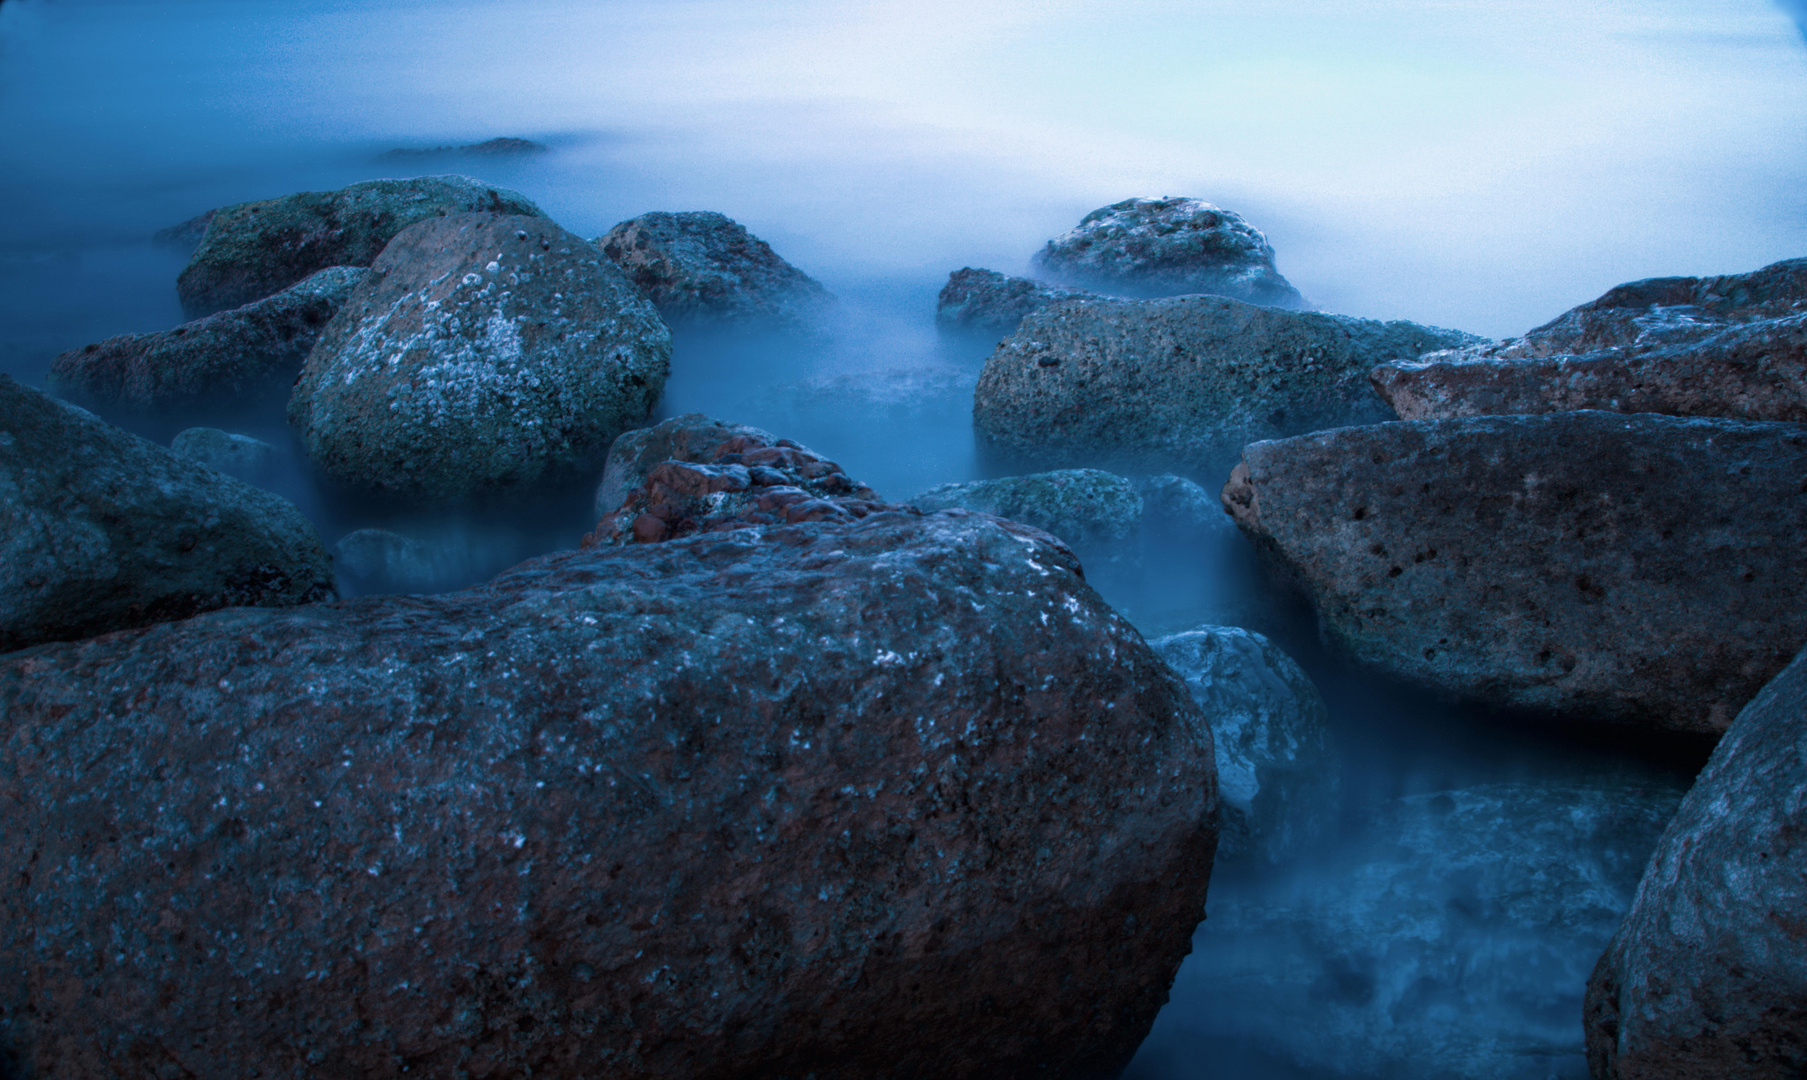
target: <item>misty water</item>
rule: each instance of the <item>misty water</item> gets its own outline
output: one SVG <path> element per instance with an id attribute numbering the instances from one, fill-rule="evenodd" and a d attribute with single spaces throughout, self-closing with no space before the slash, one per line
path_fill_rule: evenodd
<path id="1" fill-rule="evenodd" d="M 152 232 L 223 204 L 387 176 L 459 171 L 526 193 L 563 226 L 588 237 L 645 210 L 718 209 L 743 223 L 840 297 L 829 327 L 809 340 L 680 333 L 660 416 L 695 410 L 763 427 L 823 452 L 891 499 L 996 472 L 974 449 L 970 392 L 993 342 L 937 333 L 933 298 L 950 271 L 970 264 L 1020 274 L 1037 248 L 1093 208 L 1133 195 L 1196 195 L 1240 212 L 1270 236 L 1282 272 L 1321 309 L 1510 336 L 1632 278 L 1743 271 L 1807 252 L 1807 49 L 1788 9 L 1761 0 L 1256 2 L 905 2 L 562 0 L 3 0 L 0 30 L 0 370 L 37 386 L 60 350 L 182 321 L 173 286 L 187 251 L 153 244 Z M 1580 1002 L 1584 981 L 1669 806 L 1703 758 L 1703 746 L 1450 708 L 1347 671 L 1320 650 L 1310 613 L 1263 576 L 1243 541 L 1228 530 L 1158 543 L 1092 578 L 1150 637 L 1211 622 L 1270 634 L 1305 665 L 1327 700 L 1343 760 L 1343 817 L 1337 843 L 1282 871 L 1220 867 L 1194 947 L 1132 1077 L 1582 1077 Z M 273 442 L 284 456 L 269 485 L 304 508 L 329 544 L 361 526 L 388 527 L 456 553 L 465 583 L 542 552 L 571 546 L 594 524 L 587 479 L 471 506 L 401 507 L 334 487 L 299 453 L 276 394 L 228 413 L 108 417 L 160 442 L 200 422 Z M 550 150 L 522 158 L 381 155 L 504 137 L 533 138 Z M 1230 463 L 1197 461 L 1182 469 L 1215 493 Z"/>

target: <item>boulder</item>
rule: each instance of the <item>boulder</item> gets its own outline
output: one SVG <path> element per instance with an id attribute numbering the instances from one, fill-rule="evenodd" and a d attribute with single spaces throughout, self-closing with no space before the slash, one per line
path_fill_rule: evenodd
<path id="1" fill-rule="evenodd" d="M 408 495 L 451 497 L 523 483 L 599 459 L 620 431 L 642 422 L 663 388 L 670 357 L 670 333 L 654 311 L 592 245 L 542 218 L 476 212 L 431 218 L 397 234 L 311 352 L 289 401 L 289 417 L 316 463 L 346 482 Z"/>
<path id="2" fill-rule="evenodd" d="M 330 266 L 370 267 L 389 241 L 407 227 L 429 218 L 475 211 L 543 217 L 538 207 L 520 194 L 460 175 L 365 181 L 335 191 L 302 193 L 222 208 L 215 212 L 198 246 L 178 280 L 178 295 L 192 317 L 237 307 L 274 294 Z"/>
<path id="3" fill-rule="evenodd" d="M 1153 640 L 1150 644 L 1182 678 L 1211 724 L 1219 788 L 1220 825 L 1217 863 L 1283 864 L 1310 853 L 1333 835 L 1340 809 L 1340 765 L 1321 696 L 1300 666 L 1264 636 L 1234 627 L 1206 626 Z"/>
<path id="4" fill-rule="evenodd" d="M 762 525 L 824 521 L 851 522 L 881 510 L 896 510 L 875 492 L 850 478 L 840 466 L 788 439 L 778 439 L 763 430 L 719 421 L 701 414 L 687 414 L 620 437 L 613 446 L 596 501 L 598 509 L 613 503 L 584 543 L 586 547 L 671 540 L 701 532 L 717 532 Z"/>
<path id="5" fill-rule="evenodd" d="M 1131 470 L 1180 468 L 1188 473 L 1229 467 L 1245 443 L 1330 427 L 1377 422 L 1392 416 L 1368 385 L 1368 375 L 1378 363 L 1481 339 L 1467 334 L 1400 321 L 1387 322 L 1259 307 L 1218 296 L 1191 296 L 1160 300 L 1072 300 L 1030 314 L 987 360 L 975 393 L 973 415 L 982 448 L 1006 463 L 1109 464 Z"/>
<path id="6" fill-rule="evenodd" d="M 1070 469 L 1015 477 L 940 485 L 909 499 L 910 504 L 927 511 L 961 507 L 1036 526 L 1075 547 L 1090 548 L 1130 540 L 1140 535 L 1144 504 L 1134 481 L 1095 469 Z"/>
<path id="7" fill-rule="evenodd" d="M 292 504 L 105 423 L 88 413 L 0 375 L 0 653 L 170 620 L 230 606 L 282 607 L 332 598 L 331 565 L 316 531 Z"/>
<path id="8" fill-rule="evenodd" d="M 793 266 L 743 226 L 718 212 L 651 212 L 620 223 L 595 242 L 672 324 L 719 323 L 764 325 L 779 328 L 805 328 L 818 321 L 831 296 L 820 284 Z"/>
<path id="9" fill-rule="evenodd" d="M 379 528 L 362 528 L 347 534 L 334 545 L 332 553 L 341 595 L 357 595 L 434 592 L 446 588 L 454 574 L 443 552 L 427 543 Z"/>
<path id="10" fill-rule="evenodd" d="M 952 273 L 939 294 L 936 314 L 938 324 L 945 329 L 978 333 L 1006 335 L 1014 331 L 1028 313 L 1070 299 L 1096 297 L 1094 293 L 1043 284 L 1026 278 L 1012 277 L 994 271 L 967 267 Z"/>
<path id="11" fill-rule="evenodd" d="M 1807 419 L 1807 259 L 1795 259 L 1746 274 L 1704 278 L 1659 278 L 1625 284 L 1516 339 L 1443 351 L 1378 367 L 1371 375 L 1377 392 L 1406 420 L 1595 409 L 1799 422 Z"/>
<path id="12" fill-rule="evenodd" d="M 1196 540 L 1233 534 L 1236 530 L 1218 498 L 1190 479 L 1170 474 L 1133 478 L 1143 504 L 1143 535 L 1166 540 Z"/>
<path id="13" fill-rule="evenodd" d="M 1274 267 L 1274 251 L 1263 234 L 1238 215 L 1199 199 L 1171 198 L 1131 198 L 1088 213 L 1075 229 L 1049 242 L 1034 259 L 1037 268 L 1051 278 L 1100 292 L 1141 297 L 1204 293 L 1233 297 L 1253 304 L 1294 308 L 1305 306 L 1302 296 Z"/>
<path id="14" fill-rule="evenodd" d="M 1595 1080 L 1716 1080 L 1721 1077 L 1780 1078 L 1807 1075 L 1807 844 L 1807 743 L 1807 658 L 1797 658 L 1741 711 L 1671 821 L 1646 869 L 1632 906 L 1594 971 L 1587 990 L 1585 1025 L 1590 1069 Z"/>
<path id="15" fill-rule="evenodd" d="M 270 444 L 248 436 L 205 427 L 196 427 L 182 430 L 172 440 L 170 450 L 175 456 L 202 464 L 250 484 L 260 484 L 267 481 L 275 465 L 276 448 Z"/>
<path id="16" fill-rule="evenodd" d="M 1641 867 L 1682 793 L 1680 784 L 1651 778 L 1573 783 L 1495 784 L 1416 794 L 1382 804 L 1338 842 L 1336 856 L 1317 860 L 1286 887 L 1214 882 L 1208 913 L 1172 991 L 1172 1002 L 1148 1040 L 1149 1052 L 1178 1043 L 1197 1059 L 1221 1059 L 1238 1050 L 1268 1066 L 1239 1075 L 1385 1078 L 1397 1080 L 1579 1080 L 1587 1077 L 1582 1035 L 1577 1024 L 1589 964 L 1629 906 Z"/>
<path id="17" fill-rule="evenodd" d="M 57 395 L 80 402 L 141 412 L 188 406 L 230 403 L 260 389 L 290 384 L 323 330 L 370 272 L 357 267 L 332 267 L 319 271 L 274 295 L 161 332 L 123 335 L 60 354 L 51 364 L 47 385 Z"/>
<path id="18" fill-rule="evenodd" d="M 153 243 L 162 246 L 182 249 L 192 252 L 198 246 L 217 210 L 210 209 L 191 218 L 156 231 L 152 236 Z"/>
<path id="19" fill-rule="evenodd" d="M 1807 642 L 1807 556 L 1796 539 L 1807 531 L 1807 426 L 1584 411 L 1392 424 L 1325 432 L 1249 446 L 1223 491 L 1223 501 L 1245 533 L 1313 598 L 1325 635 L 1363 666 L 1447 696 L 1492 706 L 1551 710 L 1582 718 L 1707 733 L 1722 733 L 1738 710 Z"/>
<path id="20" fill-rule="evenodd" d="M 1159 657 L 1079 579 L 1069 553 L 1044 536 L 978 515 L 892 513 L 849 525 L 803 524 L 540 557 L 477 589 L 429 597 L 372 597 L 286 612 L 241 610 L 0 660 L 0 1036 L 14 1073 L 74 1080 L 161 1075 L 294 1077 L 495 1076 L 648 1078 L 1114 1076 L 1149 1029 L 1200 915 L 1216 835 L 1212 749 L 1204 718 Z"/>

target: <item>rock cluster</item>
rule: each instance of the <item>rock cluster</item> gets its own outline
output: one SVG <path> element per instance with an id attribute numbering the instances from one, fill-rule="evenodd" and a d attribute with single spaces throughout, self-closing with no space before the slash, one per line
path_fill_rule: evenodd
<path id="1" fill-rule="evenodd" d="M 327 599 L 334 593 L 331 567 L 316 530 L 291 503 L 113 427 L 82 411 L 0 375 L 0 654 L 47 642 L 72 640 L 233 606 L 281 607 Z"/>
<path id="2" fill-rule="evenodd" d="M 1200 917 L 1216 834 L 1212 744 L 1203 716 L 1162 660 L 1082 581 L 1061 545 L 983 515 L 875 513 L 859 523 L 780 526 L 541 557 L 476 590 L 430 597 L 376 597 L 278 612 L 243 609 L 0 659 L 0 864 L 0 1040 L 13 1073 L 80 1080 L 149 1075 L 664 1077 L 1088 1077 L 1115 1075 L 1148 1030 Z"/>
<path id="3" fill-rule="evenodd" d="M 343 481 L 411 496 L 452 497 L 523 483 L 598 459 L 618 433 L 643 421 L 664 386 L 670 358 L 670 333 L 654 311 L 591 244 L 542 218 L 473 212 L 429 218 L 396 235 L 316 344 L 290 397 L 289 416 L 315 462 Z"/>
<path id="4" fill-rule="evenodd" d="M 978 333 L 1008 334 L 1014 331 L 1026 315 L 1069 299 L 1098 297 L 1096 293 L 1047 285 L 1027 278 L 1010 277 L 995 271 L 967 267 L 952 273 L 938 296 L 936 316 L 938 324 L 945 329 Z"/>
<path id="5" fill-rule="evenodd" d="M 370 273 L 367 269 L 339 266 L 321 270 L 271 296 L 164 331 L 119 336 L 58 355 L 52 363 L 47 384 L 51 391 L 67 399 L 142 412 L 238 400 L 259 389 L 291 382 L 326 326 Z"/>
<path id="6" fill-rule="evenodd" d="M 1035 258 L 1036 267 L 1054 279 L 1089 289 L 1125 296 L 1166 296 L 1201 293 L 1228 296 L 1261 306 L 1304 307 L 1303 297 L 1275 269 L 1273 250 L 1264 235 L 1238 215 L 1196 198 L 1130 198 L 1088 213 L 1075 229 L 1049 242 Z"/>
<path id="7" fill-rule="evenodd" d="M 1784 1078 L 1807 1072 L 1807 938 L 1801 919 L 1807 908 L 1807 843 L 1802 842 L 1807 813 L 1807 658 L 1797 658 L 1741 711 L 1675 814 L 1643 875 L 1634 903 L 1592 974 L 1587 993 L 1585 1024 L 1590 1069 L 1596 1080 L 1714 1080 L 1721 1077 Z"/>
<path id="8" fill-rule="evenodd" d="M 818 322 L 831 296 L 819 283 L 783 259 L 765 242 L 725 215 L 708 212 L 651 212 L 620 223 L 595 242 L 672 324 L 724 323 L 799 329 Z"/>
<path id="9" fill-rule="evenodd" d="M 541 210 L 522 195 L 463 176 L 434 176 L 399 180 L 371 180 L 329 192 L 307 192 L 222 208 L 213 213 L 198 247 L 178 279 L 178 293 L 185 309 L 196 317 L 268 297 L 330 266 L 370 266 L 393 237 L 413 224 L 432 217 L 478 211 L 543 217 Z"/>

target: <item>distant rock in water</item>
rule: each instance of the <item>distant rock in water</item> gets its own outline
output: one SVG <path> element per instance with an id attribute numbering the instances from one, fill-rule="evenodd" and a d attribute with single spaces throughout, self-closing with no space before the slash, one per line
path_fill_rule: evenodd
<path id="1" fill-rule="evenodd" d="M 592 245 L 543 218 L 474 212 L 423 220 L 396 236 L 315 346 L 290 397 L 288 416 L 318 465 L 348 483 L 410 496 L 450 498 L 516 485 L 599 460 L 618 433 L 643 421 L 664 387 L 670 360 L 671 334 L 654 310 Z"/>
<path id="2" fill-rule="evenodd" d="M 198 316 L 246 304 L 273 294 L 325 268 L 335 266 L 370 266 L 394 235 L 427 218 L 475 211 L 544 217 L 540 209 L 522 195 L 460 175 L 365 181 L 334 191 L 301 193 L 221 208 L 215 214 L 198 247 L 178 279 L 178 293 L 186 312 Z"/>
<path id="3" fill-rule="evenodd" d="M 725 323 L 805 330 L 819 321 L 833 297 L 818 283 L 779 256 L 770 246 L 738 223 L 718 212 L 651 212 L 620 223 L 595 242 L 673 325 Z"/>
<path id="4" fill-rule="evenodd" d="M 1387 322 L 1255 306 L 1221 296 L 1189 296 L 1155 300 L 1072 300 L 1031 313 L 986 362 L 974 396 L 973 420 L 983 450 L 1006 465 L 1096 463 L 1136 471 L 1152 469 L 1198 472 L 1229 467 L 1244 444 L 1306 431 L 1391 419 L 1390 411 L 1372 392 L 1367 376 L 1380 362 L 1480 340 L 1472 335 L 1400 321 Z"/>
<path id="5" fill-rule="evenodd" d="M 282 607 L 332 598 L 331 564 L 315 529 L 292 504 L 107 424 L 92 415 L 0 375 L 0 653 L 171 620 L 230 606 Z"/>
<path id="6" fill-rule="evenodd" d="M 1789 1079 L 1807 1074 L 1807 937 L 1801 921 L 1807 909 L 1807 846 L 1802 843 L 1807 804 L 1807 658 L 1797 658 L 1739 714 L 1683 801 L 1645 870 L 1635 901 L 1594 971 L 1588 986 L 1585 1023 L 1590 1069 L 1596 1080 L 1718 1080 L 1725 1077 Z"/>
<path id="7" fill-rule="evenodd" d="M 1302 297 L 1275 269 L 1273 249 L 1263 234 L 1236 214 L 1195 198 L 1132 198 L 1088 213 L 1075 229 L 1049 242 L 1034 259 L 1037 268 L 1051 278 L 1074 286 L 1117 295 L 1153 297 L 1200 293 L 1227 296 L 1257 305 L 1296 308 L 1306 306 Z"/>
<path id="8" fill-rule="evenodd" d="M 46 385 L 56 394 L 78 402 L 142 412 L 195 405 L 235 404 L 256 391 L 284 386 L 293 380 L 323 330 L 370 272 L 364 268 L 331 266 L 269 297 L 159 332 L 123 335 L 61 354 L 52 361 Z"/>
<path id="9" fill-rule="evenodd" d="M 937 321 L 943 328 L 952 330 L 1004 334 L 1012 333 L 1027 314 L 1069 299 L 1096 298 L 1098 294 L 1046 285 L 1026 278 L 1009 277 L 995 271 L 967 267 L 952 273 L 938 296 Z"/>
<path id="10" fill-rule="evenodd" d="M 1350 428 L 1249 445 L 1222 493 L 1240 528 L 1313 597 L 1324 636 L 1369 670 L 1453 698 L 1492 706 L 1555 711 L 1574 718 L 1704 733 L 1722 733 L 1740 708 L 1807 643 L 1807 494 L 1807 426 L 1583 411 L 1533 416 L 1483 417 Z"/>
<path id="11" fill-rule="evenodd" d="M 442 552 L 428 544 L 384 529 L 364 528 L 348 533 L 333 546 L 332 555 L 342 594 L 360 596 L 373 594 L 434 592 L 446 587 L 451 576 Z"/>
<path id="12" fill-rule="evenodd" d="M 1727 417 L 1755 420 L 1807 421 L 1807 259 L 1796 259 L 1747 274 L 1710 278 L 1662 278 L 1623 285 L 1520 338 L 1499 343 L 1431 353 L 1421 358 L 1382 365 L 1372 373 L 1373 384 L 1403 420 L 1497 414 L 1530 414 L 1580 409 Z"/>
<path id="13" fill-rule="evenodd" d="M 248 436 L 206 427 L 194 427 L 179 432 L 171 442 L 170 451 L 178 457 L 194 461 L 253 485 L 259 485 L 267 480 L 275 462 L 276 450 L 271 444 Z"/>
<path id="14" fill-rule="evenodd" d="M 586 547 L 672 540 L 702 532 L 719 532 L 762 525 L 824 521 L 851 522 L 882 510 L 896 510 L 875 492 L 847 476 L 842 467 L 788 439 L 780 439 L 758 428 L 730 424 L 699 414 L 687 414 L 620 437 L 612 447 L 595 503 L 602 520 L 584 542 Z"/>
<path id="15" fill-rule="evenodd" d="M 217 211 L 210 209 L 187 220 L 160 230 L 152 234 L 152 241 L 161 246 L 186 249 L 192 252 L 199 244 Z"/>
<path id="16" fill-rule="evenodd" d="M 1150 1028 L 1203 911 L 1215 842 L 1216 799 L 1210 731 L 1184 685 L 1045 536 L 979 515 L 889 513 L 854 523 L 770 527 L 533 559 L 481 588 L 429 597 L 374 597 L 283 612 L 241 610 L 0 660 L 0 866 L 0 1038 L 13 1073 L 64 1080 L 113 1080 L 179 1070 L 198 1077 L 532 1076 L 541 1080 L 765 1077 L 1089 1079 L 1117 1075 Z"/>
<path id="17" fill-rule="evenodd" d="M 469 157 L 499 159 L 532 157 L 548 153 L 550 148 L 538 142 L 518 137 L 500 137 L 472 144 L 443 146 L 428 148 L 398 148 L 387 151 L 377 157 L 377 162 L 400 163 L 417 162 L 450 157 Z"/>
<path id="18" fill-rule="evenodd" d="M 1144 507 L 1135 482 L 1097 469 L 1069 469 L 1029 475 L 942 485 L 921 493 L 908 501 L 925 512 L 956 507 L 983 512 L 1040 528 L 1076 548 L 1092 548 L 1132 539 L 1140 533 Z"/>
<path id="19" fill-rule="evenodd" d="M 1295 661 L 1262 635 L 1234 627 L 1204 626 L 1149 642 L 1185 681 L 1211 725 L 1219 780 L 1220 814 L 1218 865 L 1240 862 L 1277 866 L 1303 856 L 1333 837 L 1340 813 L 1340 764 L 1327 720 L 1327 710 L 1313 683 Z"/>

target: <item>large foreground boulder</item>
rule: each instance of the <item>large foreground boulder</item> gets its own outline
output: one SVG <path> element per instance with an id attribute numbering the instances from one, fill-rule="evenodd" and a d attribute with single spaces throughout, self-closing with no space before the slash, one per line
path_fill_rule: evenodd
<path id="1" fill-rule="evenodd" d="M 1285 307 L 1304 307 L 1303 297 L 1274 267 L 1274 251 L 1264 235 L 1238 215 L 1196 198 L 1128 198 L 1087 214 L 1075 229 L 1049 242 L 1034 260 L 1038 270 L 1057 280 L 1111 294 L 1147 297 L 1202 293 L 1228 296 L 1254 304 Z"/>
<path id="2" fill-rule="evenodd" d="M 969 267 L 953 272 L 938 295 L 936 316 L 938 325 L 949 330 L 983 333 L 1008 334 L 1016 329 L 1027 314 L 1066 300 L 1096 297 L 1095 293 L 1049 285 L 1024 278 L 1007 276 L 994 271 Z"/>
<path id="3" fill-rule="evenodd" d="M 1029 314 L 987 361 L 975 393 L 973 418 L 983 447 L 1006 462 L 1025 461 L 1201 471 L 1229 466 L 1247 442 L 1317 429 L 1390 420 L 1391 414 L 1367 383 L 1370 370 L 1383 361 L 1480 340 L 1471 335 L 1401 321 L 1387 322 L 1260 307 L 1217 296 L 1189 296 L 1160 300 L 1073 300 Z"/>
<path id="4" fill-rule="evenodd" d="M 1372 374 L 1375 387 L 1403 420 L 1496 414 L 1529 414 L 1579 409 L 1719 416 L 1758 420 L 1807 421 L 1807 259 L 1796 259 L 1746 274 L 1707 278 L 1660 278 L 1626 284 L 1514 340 L 1445 351 L 1381 366 Z"/>
<path id="5" fill-rule="evenodd" d="M 1383 424 L 1250 445 L 1222 493 L 1238 525 L 1312 595 L 1326 634 L 1364 666 L 1445 695 L 1490 705 L 1561 711 L 1579 717 L 1717 734 L 1807 640 L 1807 490 L 1807 426 L 1588 412 Z"/>
<path id="6" fill-rule="evenodd" d="M 200 404 L 236 402 L 252 391 L 291 383 L 323 330 L 369 273 L 365 268 L 331 266 L 274 295 L 161 332 L 123 335 L 60 354 L 51 364 L 47 386 L 58 395 L 76 401 L 143 412 Z"/>
<path id="7" fill-rule="evenodd" d="M 852 525 L 785 526 L 541 557 L 478 589 L 430 597 L 367 598 L 279 613 L 245 610 L 0 660 L 0 1036 L 12 1073 L 56 1078 L 505 1076 L 649 1078 L 1096 1077 L 1115 1075 L 1149 1028 L 1200 916 L 1215 838 L 1211 736 L 1183 684 L 1077 575 L 1069 553 L 1044 536 L 979 515 L 884 513 Z"/>
<path id="8" fill-rule="evenodd" d="M 315 462 L 345 482 L 409 495 L 451 497 L 519 484 L 599 459 L 618 433 L 643 421 L 664 386 L 670 360 L 671 334 L 654 310 L 591 244 L 542 218 L 473 212 L 423 220 L 397 236 L 379 257 L 367 279 L 321 336 L 292 392 L 288 414 Z"/>
<path id="9" fill-rule="evenodd" d="M 1589 1065 L 1596 1080 L 1716 1080 L 1723 1077 L 1782 1080 L 1807 1074 L 1807 807 L 1807 658 L 1798 658 L 1740 713 L 1681 805 L 1645 871 L 1635 902 L 1593 973 L 1585 1005 Z"/>
<path id="10" fill-rule="evenodd" d="M 832 297 L 820 284 L 779 256 L 768 244 L 731 219 L 717 212 L 652 212 L 620 223 L 595 242 L 673 325 L 701 323 L 747 324 L 780 328 L 806 328 L 818 320 Z"/>
<path id="11" fill-rule="evenodd" d="M 280 607 L 328 599 L 333 595 L 332 567 L 316 530 L 292 504 L 105 423 L 94 416 L 0 375 L 0 654 L 45 642 L 72 640 L 233 606 Z"/>
<path id="12" fill-rule="evenodd" d="M 523 195 L 459 175 L 365 181 L 334 191 L 301 193 L 226 207 L 214 212 L 197 249 L 178 279 L 178 295 L 192 318 L 235 307 L 272 295 L 325 268 L 335 266 L 369 267 L 390 240 L 404 229 L 427 218 L 477 211 L 543 217 L 540 209 Z"/>

